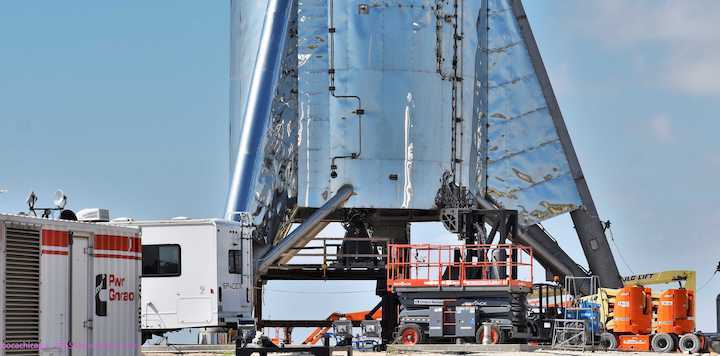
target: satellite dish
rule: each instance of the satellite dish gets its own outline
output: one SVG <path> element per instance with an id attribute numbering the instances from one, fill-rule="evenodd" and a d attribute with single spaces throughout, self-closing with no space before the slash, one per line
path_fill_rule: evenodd
<path id="1" fill-rule="evenodd" d="M 36 203 L 38 198 L 34 191 L 32 191 L 28 197 L 26 201 L 30 209 L 30 210 L 34 209 L 35 203 Z"/>
<path id="2" fill-rule="evenodd" d="M 62 190 L 58 189 L 55 194 L 54 199 L 53 201 L 56 207 L 63 210 L 67 202 L 67 198 Z"/>

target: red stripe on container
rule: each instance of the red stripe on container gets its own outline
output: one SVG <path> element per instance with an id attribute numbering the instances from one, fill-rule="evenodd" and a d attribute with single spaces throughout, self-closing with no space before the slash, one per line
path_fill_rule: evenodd
<path id="1" fill-rule="evenodd" d="M 105 254 L 97 253 L 93 255 L 95 256 L 93 257 L 100 258 L 111 258 L 124 259 L 137 260 L 141 260 L 141 257 L 135 256 L 122 255 L 112 254 Z"/>
<path id="2" fill-rule="evenodd" d="M 68 252 L 66 251 L 47 250 L 46 250 L 41 250 L 42 254 L 53 255 L 68 255 Z"/>
<path id="3" fill-rule="evenodd" d="M 132 237 L 130 238 L 131 242 L 131 250 L 134 252 L 141 252 L 142 250 L 141 239 L 138 237 Z"/>
<path id="4" fill-rule="evenodd" d="M 69 234 L 67 231 L 43 230 L 42 233 L 42 237 L 41 241 L 42 245 L 47 246 L 68 247 L 69 243 Z"/>
<path id="5" fill-rule="evenodd" d="M 95 243 L 94 248 L 97 250 L 106 250 L 130 252 L 141 252 L 141 245 L 140 238 L 134 237 L 117 236 L 105 235 L 95 235 Z"/>

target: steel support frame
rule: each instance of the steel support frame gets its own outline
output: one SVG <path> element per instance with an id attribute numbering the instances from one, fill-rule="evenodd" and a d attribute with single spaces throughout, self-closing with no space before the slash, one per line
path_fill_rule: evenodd
<path id="1" fill-rule="evenodd" d="M 533 225 L 523 230 L 518 230 L 516 234 L 510 238 L 514 243 L 525 245 L 532 248 L 534 257 L 545 269 L 553 274 L 563 278 L 567 276 L 586 277 L 591 275 L 574 261 L 544 229 L 538 225 Z M 486 209 L 498 209 L 497 205 L 487 200 L 479 199 L 478 201 L 480 206 Z"/>
<path id="2" fill-rule="evenodd" d="M 297 251 L 296 247 L 303 247 L 325 228 L 330 223 L 325 219 L 330 214 L 343 206 L 355 191 L 351 185 L 344 185 L 320 208 L 314 211 L 304 222 L 276 244 L 261 257 L 256 260 L 255 271 L 256 275 L 262 275 L 273 265 L 279 263 L 285 263 L 291 259 Z"/>
<path id="3" fill-rule="evenodd" d="M 376 295 L 382 299 L 377 308 L 382 306 L 383 314 L 381 322 L 383 343 L 388 344 L 394 341 L 394 334 L 398 324 L 399 301 L 396 295 L 387 291 L 387 274 L 385 268 L 345 269 L 323 268 L 317 265 L 288 265 L 284 266 L 270 266 L 257 276 L 254 294 L 254 307 L 255 323 L 258 328 L 269 327 L 332 327 L 332 321 L 324 320 L 263 320 L 262 315 L 262 290 L 266 281 L 274 280 L 376 280 Z M 410 234 L 409 222 L 405 221 L 397 221 L 393 219 L 381 219 L 371 221 L 375 236 L 389 236 L 391 241 L 398 243 L 408 243 Z M 361 321 L 354 322 L 352 326 L 360 326 Z M 323 222 L 327 223 L 329 219 L 323 218 Z M 374 309 L 370 314 L 374 313 Z"/>

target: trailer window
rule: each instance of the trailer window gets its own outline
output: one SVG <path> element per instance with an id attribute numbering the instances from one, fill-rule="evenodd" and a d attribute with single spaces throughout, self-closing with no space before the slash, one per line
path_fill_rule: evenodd
<path id="1" fill-rule="evenodd" d="M 178 276 L 181 274 L 180 251 L 180 246 L 175 244 L 166 244 L 162 245 L 142 245 L 142 277 L 167 277 Z"/>
<path id="2" fill-rule="evenodd" d="M 242 274 L 242 250 L 229 250 L 228 258 L 229 268 L 229 273 L 234 274 Z"/>

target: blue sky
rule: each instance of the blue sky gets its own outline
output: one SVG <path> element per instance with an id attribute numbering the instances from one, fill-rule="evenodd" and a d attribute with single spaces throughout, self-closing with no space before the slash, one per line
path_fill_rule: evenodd
<path id="1" fill-rule="evenodd" d="M 50 203 L 55 188 L 65 189 L 72 208 L 109 207 L 113 216 L 156 218 L 182 215 L 194 217 L 220 216 L 223 210 L 228 176 L 228 117 L 229 3 L 225 1 L 129 1 L 114 3 L 90 1 L 60 2 L 3 1 L 0 5 L 0 185 L 0 212 L 22 211 L 28 191 L 36 190 L 42 203 Z M 716 117 L 720 104 L 720 4 L 711 0 L 689 2 L 641 0 L 547 1 L 528 0 L 525 6 L 573 141 L 601 215 L 612 221 L 616 245 L 635 273 L 674 269 L 698 269 L 700 285 L 707 280 L 720 257 L 720 192 L 717 181 L 720 170 L 720 121 Z M 375 303 L 372 296 L 359 293 L 310 306 L 300 312 L 286 301 L 294 296 L 279 291 L 265 300 L 274 316 L 321 318 L 331 311 L 369 308 Z M 585 261 L 568 218 L 563 216 L 545 224 L 574 258 Z M 720 277 L 699 293 L 699 327 L 708 330 L 713 328 L 712 301 L 720 289 Z M 325 290 L 372 290 L 371 285 L 317 285 Z M 422 236 L 443 232 L 432 226 Z M 619 259 L 616 254 L 622 273 L 631 273 Z M 304 296 L 300 300 L 318 300 L 317 296 Z M 277 290 L 295 289 L 291 284 Z"/>

